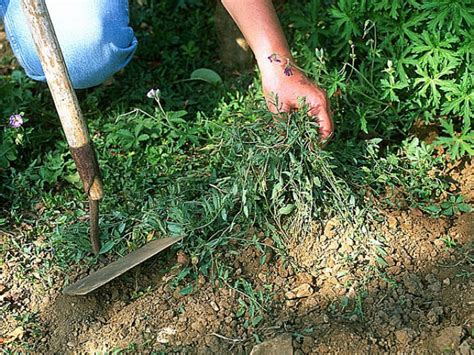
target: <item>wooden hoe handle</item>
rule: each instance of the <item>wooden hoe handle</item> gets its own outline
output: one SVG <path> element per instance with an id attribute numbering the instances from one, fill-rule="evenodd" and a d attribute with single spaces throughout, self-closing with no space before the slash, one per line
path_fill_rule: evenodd
<path id="1" fill-rule="evenodd" d="M 74 160 L 90 203 L 91 240 L 94 253 L 98 254 L 100 248 L 98 224 L 98 202 L 103 196 L 103 188 L 98 165 L 94 149 L 90 140 L 86 123 L 81 112 L 77 97 L 73 88 L 49 13 L 44 0 L 22 0 L 23 10 L 27 19 L 40 61 L 60 119 L 72 156 Z"/>

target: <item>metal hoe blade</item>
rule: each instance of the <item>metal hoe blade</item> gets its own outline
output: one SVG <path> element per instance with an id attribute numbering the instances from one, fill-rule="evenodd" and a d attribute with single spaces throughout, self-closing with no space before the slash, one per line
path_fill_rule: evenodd
<path id="1" fill-rule="evenodd" d="M 115 278 L 121 275 L 132 268 L 171 246 L 182 239 L 182 237 L 176 238 L 167 238 L 155 240 L 147 244 L 141 248 L 132 252 L 126 256 L 114 262 L 78 281 L 73 284 L 66 287 L 63 291 L 64 294 L 69 295 L 85 295 L 105 284 Z"/>

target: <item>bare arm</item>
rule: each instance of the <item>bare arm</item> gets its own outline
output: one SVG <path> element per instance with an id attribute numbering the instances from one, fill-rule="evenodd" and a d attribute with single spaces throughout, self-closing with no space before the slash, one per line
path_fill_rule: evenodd
<path id="1" fill-rule="evenodd" d="M 297 69 L 292 68 L 292 75 L 285 75 L 284 71 L 286 60 L 293 61 L 286 39 L 280 25 L 278 18 L 271 0 L 222 0 L 223 4 L 239 27 L 254 53 L 262 75 L 263 87 L 269 109 L 273 112 L 298 110 L 298 97 L 305 97 L 310 107 L 309 114 L 318 118 L 321 129 L 322 139 L 328 138 L 333 132 L 333 126 L 329 110 L 329 105 L 325 93 Z M 268 57 L 277 53 L 281 62 L 270 61 Z M 278 96 L 278 107 L 276 107 L 272 97 L 273 93 Z"/>
<path id="2" fill-rule="evenodd" d="M 260 66 L 266 67 L 269 62 L 267 58 L 271 53 L 278 53 L 282 56 L 291 57 L 290 51 L 271 0 L 223 0 L 222 2 L 230 14 L 241 30 L 255 55 Z"/>

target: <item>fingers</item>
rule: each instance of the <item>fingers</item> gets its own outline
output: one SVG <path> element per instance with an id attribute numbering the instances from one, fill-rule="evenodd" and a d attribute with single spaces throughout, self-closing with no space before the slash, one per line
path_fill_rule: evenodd
<path id="1" fill-rule="evenodd" d="M 328 101 L 324 93 L 319 88 L 317 92 L 312 92 L 306 99 L 305 107 L 309 107 L 307 114 L 310 116 L 315 118 L 320 128 L 321 142 L 324 146 L 332 136 L 334 131 L 334 126 L 331 115 Z M 266 98 L 268 110 L 281 118 L 281 113 L 286 112 L 290 112 L 302 109 L 301 103 L 299 103 L 293 100 L 284 100 L 280 101 L 271 99 L 267 96 Z"/>
<path id="2" fill-rule="evenodd" d="M 308 100 L 309 108 L 308 114 L 313 117 L 315 117 L 320 128 L 321 140 L 325 143 L 333 134 L 334 130 L 334 126 L 329 106 L 329 103 L 323 91 L 315 95 L 314 94 L 312 100 Z"/>
<path id="3" fill-rule="evenodd" d="M 331 116 L 329 108 L 325 105 L 317 104 L 312 104 L 310 109 L 308 113 L 310 116 L 315 117 L 320 128 L 321 140 L 328 140 L 332 135 L 334 131 L 334 125 Z"/>
<path id="4" fill-rule="evenodd" d="M 286 112 L 288 113 L 293 111 L 293 110 L 297 109 L 297 106 L 291 103 L 285 102 L 287 101 L 280 101 L 272 99 L 271 99 L 267 97 L 266 99 L 268 110 L 272 113 L 277 115 L 281 113 Z"/>

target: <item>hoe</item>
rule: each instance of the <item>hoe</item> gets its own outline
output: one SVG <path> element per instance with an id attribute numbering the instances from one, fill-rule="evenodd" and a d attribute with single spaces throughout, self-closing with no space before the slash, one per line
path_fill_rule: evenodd
<path id="1" fill-rule="evenodd" d="M 44 0 L 22 0 L 23 7 L 48 85 L 52 95 L 71 154 L 74 160 L 89 201 L 90 237 L 93 252 L 98 255 L 100 251 L 99 226 L 99 201 L 104 195 L 100 171 L 94 149 L 90 139 L 87 126 L 80 109 L 76 94 L 73 88 L 54 28 Z M 183 238 L 164 238 L 155 240 L 82 279 L 64 289 L 64 293 L 70 295 L 84 295 L 96 289 L 167 248 Z"/>

